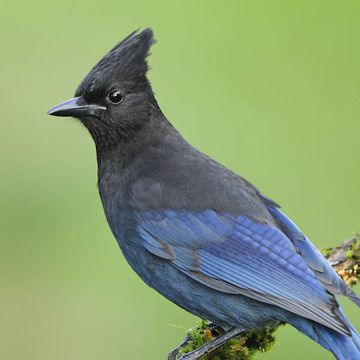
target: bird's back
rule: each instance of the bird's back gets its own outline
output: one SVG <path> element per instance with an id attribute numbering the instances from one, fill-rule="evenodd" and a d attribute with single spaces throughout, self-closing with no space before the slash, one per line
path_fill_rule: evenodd
<path id="1" fill-rule="evenodd" d="M 260 196 L 258 190 L 249 182 L 229 169 L 193 147 L 168 123 L 166 119 L 162 119 L 155 132 L 153 123 L 150 129 L 144 129 L 145 136 L 142 142 L 137 141 L 135 148 L 128 144 L 129 148 L 126 152 L 122 147 L 116 156 L 112 155 L 106 159 L 99 159 L 99 190 L 105 207 L 112 211 L 116 208 L 125 208 L 143 212 L 153 209 L 187 209 L 200 211 L 206 209 L 212 209 L 218 212 L 229 212 L 234 215 L 249 214 L 255 220 L 271 224 L 276 223 L 264 204 L 267 200 Z"/>

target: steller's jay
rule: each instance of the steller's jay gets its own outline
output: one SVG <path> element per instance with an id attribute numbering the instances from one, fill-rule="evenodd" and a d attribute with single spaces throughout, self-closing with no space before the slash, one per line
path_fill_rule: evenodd
<path id="1" fill-rule="evenodd" d="M 336 273 L 327 261 L 294 223 L 280 211 L 276 203 L 259 192 L 252 184 L 191 146 L 168 121 L 159 108 L 146 75 L 148 68 L 146 60 L 150 47 L 154 42 L 152 29 L 131 34 L 118 44 L 94 66 L 78 87 L 74 98 L 53 107 L 48 113 L 57 116 L 72 116 L 78 118 L 89 131 L 96 145 L 98 168 L 98 187 L 107 220 L 128 263 L 147 284 L 181 307 L 228 330 L 233 328 L 243 330 L 257 329 L 279 322 L 287 322 L 331 352 L 339 359 L 350 360 L 360 359 L 360 336 L 344 314 L 336 299 L 338 295 L 346 295 L 360 307 L 360 300 Z"/>

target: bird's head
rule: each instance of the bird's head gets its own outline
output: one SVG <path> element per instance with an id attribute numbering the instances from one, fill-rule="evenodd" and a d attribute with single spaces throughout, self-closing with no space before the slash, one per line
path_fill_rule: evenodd
<path id="1" fill-rule="evenodd" d="M 149 120 L 153 112 L 158 109 L 150 84 L 146 77 L 148 66 L 146 60 L 151 46 L 154 42 L 152 30 L 146 29 L 140 33 L 135 31 L 119 43 L 102 58 L 90 71 L 80 84 L 73 99 L 60 103 L 49 110 L 48 114 L 56 116 L 70 116 L 78 118 L 88 129 L 94 139 L 96 144 L 102 146 L 111 146 L 120 141 L 128 138 Z"/>

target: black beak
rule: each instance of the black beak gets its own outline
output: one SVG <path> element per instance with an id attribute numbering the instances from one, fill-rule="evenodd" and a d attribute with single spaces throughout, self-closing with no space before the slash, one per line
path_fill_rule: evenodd
<path id="1" fill-rule="evenodd" d="M 58 104 L 51 108 L 47 113 L 54 116 L 62 116 L 66 117 L 69 116 L 76 117 L 80 117 L 92 115 L 96 115 L 100 110 L 106 110 L 106 107 L 95 104 L 87 104 L 85 100 L 81 96 L 66 101 Z"/>

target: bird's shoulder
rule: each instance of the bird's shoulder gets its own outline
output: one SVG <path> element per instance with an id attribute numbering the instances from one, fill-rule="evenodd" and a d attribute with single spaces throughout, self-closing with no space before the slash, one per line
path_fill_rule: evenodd
<path id="1" fill-rule="evenodd" d="M 146 211 L 150 209 L 184 209 L 199 210 L 210 209 L 220 212 L 229 212 L 235 215 L 246 214 L 262 222 L 272 223 L 273 219 L 266 207 L 267 200 L 262 197 L 256 187 L 242 177 L 210 157 L 183 141 L 177 141 L 173 135 L 169 141 L 165 140 L 148 150 L 142 159 L 136 178 L 132 179 L 129 189 L 129 196 L 134 207 L 141 211 Z"/>

